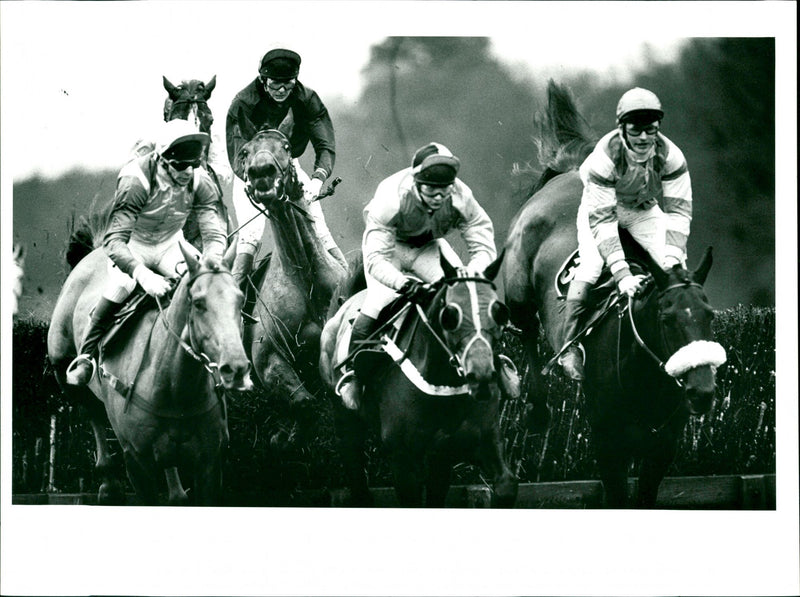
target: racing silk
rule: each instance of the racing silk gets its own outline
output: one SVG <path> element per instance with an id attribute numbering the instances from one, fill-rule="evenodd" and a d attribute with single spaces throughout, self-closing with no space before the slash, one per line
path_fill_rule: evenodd
<path id="1" fill-rule="evenodd" d="M 225 223 L 221 221 L 215 208 L 217 203 L 217 191 L 207 172 L 200 168 L 195 169 L 192 181 L 184 187 L 179 187 L 172 182 L 163 166 L 159 165 L 156 155 L 151 153 L 130 162 L 123 167 L 118 176 L 114 204 L 108 230 L 104 236 L 103 245 L 111 260 L 126 274 L 131 275 L 139 262 L 131 253 L 127 245 L 129 240 L 134 239 L 145 244 L 154 244 L 164 241 L 181 230 L 190 212 L 195 211 L 205 253 L 210 256 L 221 257 L 226 244 Z"/>
<path id="2" fill-rule="evenodd" d="M 324 182 L 332 173 L 335 160 L 335 141 L 333 125 L 327 110 L 316 92 L 297 81 L 295 87 L 284 102 L 275 102 L 264 89 L 258 77 L 234 97 L 227 114 L 226 129 L 227 157 L 235 172 L 236 157 L 241 147 L 251 139 L 261 129 L 278 127 L 291 109 L 295 123 L 290 138 L 293 159 L 303 155 L 310 140 L 315 152 L 314 171 L 310 178 L 318 178 Z"/>
<path id="3" fill-rule="evenodd" d="M 482 272 L 497 256 L 492 222 L 484 210 L 475 199 L 471 190 L 462 180 L 456 179 L 452 196 L 438 210 L 430 211 L 419 197 L 410 167 L 387 178 L 379 184 L 374 196 L 364 209 L 365 230 L 363 244 L 365 270 L 377 280 L 390 288 L 397 290 L 406 282 L 406 276 L 390 262 L 397 241 L 419 247 L 444 236 L 453 229 L 458 227 L 466 244 L 470 257 L 469 267 Z"/>
<path id="4" fill-rule="evenodd" d="M 632 209 L 646 210 L 658 205 L 666 216 L 666 240 L 665 255 L 684 263 L 692 215 L 692 194 L 690 176 L 684 155 L 678 147 L 662 134 L 658 132 L 654 150 L 641 161 L 625 146 L 621 130 L 617 129 L 605 135 L 580 167 L 580 175 L 584 185 L 583 201 L 588 213 L 589 225 L 600 253 L 618 282 L 631 272 L 625 260 L 618 232 L 617 205 Z"/>

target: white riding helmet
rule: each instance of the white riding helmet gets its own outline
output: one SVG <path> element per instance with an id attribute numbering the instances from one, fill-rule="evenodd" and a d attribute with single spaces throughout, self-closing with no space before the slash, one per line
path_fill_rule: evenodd
<path id="1" fill-rule="evenodd" d="M 157 153 L 162 156 L 166 153 L 177 153 L 181 155 L 171 155 L 167 157 L 188 160 L 199 158 L 205 148 L 210 142 L 210 137 L 207 133 L 199 132 L 193 124 L 188 121 L 180 119 L 176 119 L 164 123 L 159 133 L 156 148 Z"/>
<path id="2" fill-rule="evenodd" d="M 616 111 L 617 123 L 620 124 L 624 122 L 634 113 L 641 113 L 642 116 L 652 117 L 652 121 L 661 120 L 664 115 L 659 98 L 652 92 L 646 89 L 636 87 L 624 93 L 618 103 Z"/>

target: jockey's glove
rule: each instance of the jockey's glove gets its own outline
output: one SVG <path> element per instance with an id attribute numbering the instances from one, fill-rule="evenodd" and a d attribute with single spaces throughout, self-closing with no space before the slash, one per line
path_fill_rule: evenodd
<path id="1" fill-rule="evenodd" d="M 152 271 L 143 264 L 139 264 L 133 271 L 133 277 L 139 284 L 147 294 L 156 297 L 160 297 L 164 295 L 170 290 L 171 286 L 170 282 L 164 277 Z"/>
<path id="2" fill-rule="evenodd" d="M 426 284 L 422 282 L 408 278 L 398 292 L 402 295 L 406 297 L 409 301 L 420 304 L 425 302 L 432 297 L 434 292 L 430 284 Z"/>
<path id="3" fill-rule="evenodd" d="M 310 202 L 314 200 L 320 193 L 323 181 L 318 178 L 312 178 L 309 182 L 304 185 L 304 191 L 305 199 Z"/>
<path id="4" fill-rule="evenodd" d="M 618 283 L 619 292 L 624 295 L 631 297 L 633 297 L 642 289 L 642 283 L 645 278 L 643 275 L 627 275 Z"/>

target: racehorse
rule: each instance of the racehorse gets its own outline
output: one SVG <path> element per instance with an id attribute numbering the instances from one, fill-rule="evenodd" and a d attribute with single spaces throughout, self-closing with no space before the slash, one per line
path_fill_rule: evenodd
<path id="1" fill-rule="evenodd" d="M 208 260 L 200 262 L 181 244 L 187 270 L 177 284 L 169 306 L 137 311 L 101 349 L 98 368 L 88 387 L 69 386 L 64 382 L 67 365 L 76 354 L 93 305 L 97 302 L 106 283 L 108 258 L 102 248 L 94 249 L 71 270 L 57 301 L 48 332 L 48 356 L 66 397 L 87 410 L 97 446 L 95 469 L 102 480 L 98 497 L 100 504 L 125 503 L 121 484 L 105 434 L 109 421 L 121 446 L 129 478 L 140 500 L 148 506 L 159 503 L 159 474 L 166 475 L 169 504 L 184 504 L 190 501 L 178 474 L 179 469 L 193 479 L 193 502 L 197 505 L 215 505 L 221 498 L 221 452 L 228 439 L 224 390 L 250 390 L 249 364 L 241 341 L 241 310 L 243 298 L 230 272 L 235 249 L 231 246 L 221 263 Z"/>
<path id="2" fill-rule="evenodd" d="M 477 460 L 492 481 L 492 507 L 512 507 L 516 499 L 518 482 L 504 460 L 499 421 L 500 399 L 498 347 L 504 326 L 508 323 L 508 311 L 497 295 L 492 281 L 499 271 L 502 255 L 479 276 L 469 275 L 464 269 L 455 267 L 443 256 L 439 259 L 445 276 L 433 285 L 437 292 L 424 308 L 400 301 L 396 317 L 406 314 L 396 337 L 383 335 L 384 352 L 367 351 L 358 354 L 354 365 L 364 383 L 363 397 L 358 411 L 347 409 L 339 399 L 332 399 L 340 452 L 345 466 L 351 505 L 372 505 L 366 470 L 365 442 L 370 427 L 379 430 L 383 446 L 389 453 L 396 495 L 402 507 L 443 507 L 450 484 L 453 466 L 459 462 Z M 346 300 L 324 327 L 321 342 L 320 370 L 330 389 L 334 389 L 342 375 L 339 366 L 347 359 L 351 322 L 363 302 L 366 291 L 362 290 Z"/>
<path id="3" fill-rule="evenodd" d="M 630 301 L 614 296 L 611 305 L 597 321 L 590 321 L 590 331 L 581 341 L 585 351 L 585 378 L 583 385 L 594 448 L 608 506 L 619 508 L 628 504 L 628 467 L 634 457 L 640 460 L 637 507 L 655 507 L 658 489 L 676 453 L 678 440 L 690 415 L 701 415 L 709 411 L 714 398 L 717 366 L 725 360 L 724 349 L 712 340 L 711 322 L 714 315 L 702 287 L 712 263 L 710 247 L 693 273 L 677 266 L 665 271 L 621 229 L 620 235 L 631 262 L 638 262 L 653 279 L 645 293 Z M 530 371 L 527 399 L 545 403 L 547 383 L 540 371 L 544 362 L 536 347 L 541 326 L 553 351 L 559 350 L 562 305 L 556 279 L 577 247 L 576 219 L 583 186 L 576 170 L 593 147 L 588 130 L 568 91 L 551 81 L 548 87 L 548 104 L 545 118 L 539 120 L 540 160 L 546 168 L 536 191 L 513 219 L 505 247 L 504 287 L 512 321 L 520 328 Z"/>
<path id="4" fill-rule="evenodd" d="M 246 326 L 245 338 L 255 370 L 262 383 L 271 393 L 288 397 L 293 405 L 307 405 L 321 383 L 317 366 L 319 359 L 319 339 L 333 291 L 346 274 L 345 268 L 330 255 L 316 235 L 292 158 L 289 138 L 294 124 L 291 111 L 278 128 L 251 132 L 251 140 L 242 146 L 235 159 L 234 168 L 249 185 L 252 200 L 269 219 L 275 241 L 275 245 L 259 288 L 253 314 L 256 322 Z"/>

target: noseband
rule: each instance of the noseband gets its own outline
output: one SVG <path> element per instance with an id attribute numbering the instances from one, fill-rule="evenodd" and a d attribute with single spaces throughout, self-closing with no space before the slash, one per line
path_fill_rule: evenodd
<path id="1" fill-rule="evenodd" d="M 421 307 L 417 304 L 415 304 L 416 309 L 420 319 L 448 356 L 448 361 L 456 370 L 460 377 L 465 377 L 465 373 L 462 358 L 453 352 L 442 337 L 435 330 Z M 446 278 L 441 280 L 442 287 L 449 286 L 462 282 L 474 282 L 488 284 L 496 290 L 495 284 L 490 280 L 486 278 L 474 276 Z M 466 354 L 473 344 L 480 339 L 487 343 L 491 349 L 491 345 L 484 337 L 477 328 L 475 335 L 468 342 L 461 354 Z"/>

